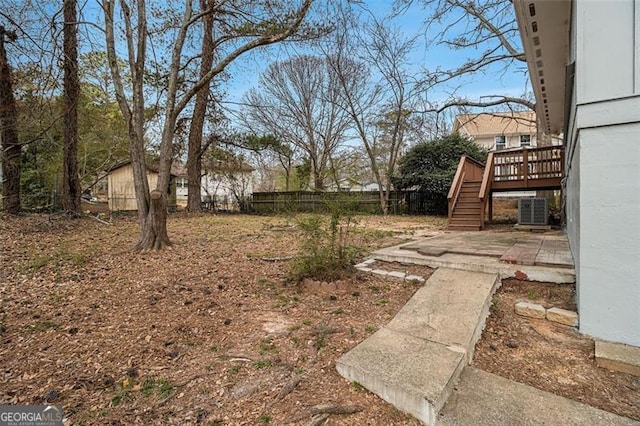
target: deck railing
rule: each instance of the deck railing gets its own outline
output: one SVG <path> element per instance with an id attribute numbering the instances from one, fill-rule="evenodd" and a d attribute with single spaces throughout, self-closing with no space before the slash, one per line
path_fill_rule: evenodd
<path id="1" fill-rule="evenodd" d="M 563 177 L 563 166 L 564 160 L 563 158 L 564 148 L 556 146 L 549 147 L 540 147 L 506 151 L 496 151 L 494 155 L 494 182 L 519 181 L 523 183 L 524 188 L 529 187 L 528 180 L 558 179 Z"/>
<path id="2" fill-rule="evenodd" d="M 491 197 L 491 187 L 494 180 L 495 169 L 494 165 L 495 157 L 495 152 L 490 152 L 488 156 L 486 166 L 484 170 L 481 186 L 479 193 L 479 197 L 482 205 L 481 212 L 480 223 L 481 221 L 481 227 L 484 227 L 485 222 L 485 218 L 486 204 L 490 201 Z"/>

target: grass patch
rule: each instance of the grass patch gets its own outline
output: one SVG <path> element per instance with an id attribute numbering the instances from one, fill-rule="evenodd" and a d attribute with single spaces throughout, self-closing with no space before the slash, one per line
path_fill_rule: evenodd
<path id="1" fill-rule="evenodd" d="M 353 383 L 352 381 L 352 385 L 356 391 L 361 391 L 365 389 L 363 385 L 356 381 L 354 381 Z"/>
<path id="2" fill-rule="evenodd" d="M 274 344 L 272 340 L 267 338 L 263 338 L 260 342 L 258 351 L 260 355 L 263 355 L 271 353 L 277 353 L 278 351 Z"/>
<path id="3" fill-rule="evenodd" d="M 143 382 L 140 388 L 140 392 L 146 397 L 156 394 L 159 398 L 164 399 L 171 395 L 174 389 L 172 384 L 165 378 L 156 379 L 152 377 L 147 377 Z"/>
<path id="4" fill-rule="evenodd" d="M 39 321 L 29 326 L 29 331 L 34 332 L 39 332 L 46 331 L 52 329 L 56 330 L 60 327 L 59 326 L 58 324 L 52 321 L 46 320 L 42 320 L 44 321 Z"/>
<path id="5" fill-rule="evenodd" d="M 262 414 L 261 414 L 258 420 L 261 424 L 269 424 L 271 420 L 271 416 L 269 414 L 265 413 L 264 413 Z"/>
<path id="6" fill-rule="evenodd" d="M 258 360 L 254 362 L 253 365 L 256 369 L 267 369 L 271 367 L 272 365 L 272 361 L 270 360 Z"/>

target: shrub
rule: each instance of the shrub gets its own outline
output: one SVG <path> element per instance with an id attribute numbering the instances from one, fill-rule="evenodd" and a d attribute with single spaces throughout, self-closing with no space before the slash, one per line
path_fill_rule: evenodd
<path id="1" fill-rule="evenodd" d="M 351 244 L 350 235 L 355 223 L 351 206 L 337 202 L 328 204 L 331 212 L 329 216 L 319 215 L 304 216 L 297 221 L 303 235 L 303 241 L 298 254 L 292 264 L 290 272 L 291 278 L 298 282 L 305 278 L 310 278 L 329 281 L 337 279 L 349 272 L 357 257 L 360 253 L 361 249 Z"/>
<path id="2" fill-rule="evenodd" d="M 460 157 L 466 155 L 480 162 L 486 161 L 487 151 L 469 139 L 457 134 L 453 134 L 429 142 L 417 144 L 410 149 L 401 160 L 397 174 L 392 178 L 395 189 L 412 189 L 424 192 L 440 198 L 446 207 L 446 197 L 454 177 Z"/>

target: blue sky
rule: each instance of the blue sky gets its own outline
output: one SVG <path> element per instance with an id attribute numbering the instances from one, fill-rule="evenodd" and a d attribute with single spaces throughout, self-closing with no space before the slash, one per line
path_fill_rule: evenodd
<path id="1" fill-rule="evenodd" d="M 412 71 L 416 73 L 425 68 L 433 69 L 437 67 L 448 68 L 462 65 L 468 57 L 472 56 L 478 52 L 452 50 L 444 46 L 433 44 L 427 46 L 426 40 L 432 33 L 425 35 L 423 22 L 427 12 L 419 5 L 414 5 L 402 15 L 394 19 L 392 23 L 400 27 L 409 37 L 418 34 L 418 42 L 411 59 Z M 242 59 L 228 69 L 231 77 L 227 85 L 228 95 L 228 100 L 232 102 L 240 102 L 243 94 L 250 88 L 257 84 L 260 74 L 270 62 L 286 58 L 293 50 L 289 47 L 278 46 L 259 53 L 254 53 Z M 463 95 L 473 100 L 479 100 L 483 96 L 498 94 L 506 95 L 519 96 L 528 89 L 527 83 L 529 79 L 521 72 L 514 72 L 502 73 L 495 67 L 484 75 L 480 74 L 471 79 L 467 79 L 462 86 L 457 89 L 458 95 Z M 379 19 L 390 14 L 392 2 L 381 0 L 366 0 L 367 6 Z M 429 99 L 433 101 L 444 99 L 449 95 L 446 87 L 438 90 L 434 90 L 429 93 Z M 431 29 L 437 32 L 437 27 Z"/>

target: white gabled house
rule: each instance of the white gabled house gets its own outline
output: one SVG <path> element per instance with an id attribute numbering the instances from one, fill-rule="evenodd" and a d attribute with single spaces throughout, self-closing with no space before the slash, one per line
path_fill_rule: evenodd
<path id="1" fill-rule="evenodd" d="M 507 111 L 501 112 L 470 114 L 460 114 L 455 117 L 453 131 L 471 139 L 477 144 L 489 150 L 502 150 L 512 148 L 536 147 L 538 144 L 536 118 L 535 112 L 530 111 L 524 112 Z"/>
<path id="2" fill-rule="evenodd" d="M 253 167 L 245 161 L 205 161 L 202 168 L 201 187 L 201 201 L 208 207 L 225 210 L 235 210 L 242 207 L 241 204 L 252 194 L 254 184 Z M 176 176 L 176 191 L 177 205 L 187 206 L 188 190 L 188 180 L 186 167 L 179 165 L 174 165 L 173 169 Z"/>
<path id="3" fill-rule="evenodd" d="M 593 1 L 583 0 L 513 0 L 536 99 L 538 115 L 547 134 L 564 134 L 565 159 L 563 191 L 566 215 L 566 228 L 576 268 L 577 296 L 581 332 L 605 340 L 640 346 L 640 0 Z"/>

